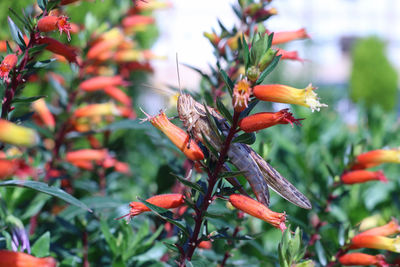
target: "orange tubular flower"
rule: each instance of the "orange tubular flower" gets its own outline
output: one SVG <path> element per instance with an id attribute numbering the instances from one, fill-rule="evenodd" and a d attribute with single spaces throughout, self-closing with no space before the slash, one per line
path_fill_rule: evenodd
<path id="1" fill-rule="evenodd" d="M 239 127 L 244 131 L 248 133 L 261 130 L 278 124 L 291 124 L 291 125 L 295 124 L 301 127 L 300 119 L 295 119 L 292 113 L 288 112 L 289 109 L 283 109 L 277 112 L 265 112 L 259 113 L 243 118 L 239 123 Z"/>
<path id="2" fill-rule="evenodd" d="M 310 38 L 310 36 L 309 36 L 304 28 L 301 28 L 301 29 L 294 31 L 288 31 L 278 32 L 274 32 L 273 40 L 272 41 L 272 45 L 275 45 L 284 43 L 289 42 L 294 40 Z"/>
<path id="3" fill-rule="evenodd" d="M 132 105 L 132 101 L 130 97 L 123 91 L 117 87 L 113 86 L 109 86 L 104 89 L 104 92 L 111 97 L 116 100 L 120 102 L 126 106 L 130 106 Z"/>
<path id="4" fill-rule="evenodd" d="M 29 128 L 23 126 L 19 126 L 13 123 L 3 119 L 0 119 L 0 142 L 2 142 L 15 145 L 24 146 L 32 146 L 38 143 L 38 139 L 37 135 L 35 131 Z"/>
<path id="5" fill-rule="evenodd" d="M 142 120 L 144 121 L 149 120 L 155 127 L 163 132 L 188 158 L 193 161 L 202 160 L 204 159 L 204 155 L 202 151 L 195 141 L 189 137 L 189 136 L 186 132 L 169 121 L 169 120 L 164 112 L 162 112 L 156 116 L 152 117 L 145 113 L 147 119 Z"/>
<path id="6" fill-rule="evenodd" d="M 132 15 L 127 17 L 122 20 L 122 26 L 125 28 L 130 28 L 134 27 L 147 25 L 149 24 L 153 24 L 155 21 L 154 17 L 149 16 L 137 15 Z"/>
<path id="7" fill-rule="evenodd" d="M 70 63 L 74 63 L 79 64 L 78 62 L 77 55 L 75 49 L 72 48 L 54 39 L 47 37 L 43 37 L 38 40 L 39 45 L 40 44 L 47 44 L 46 48 L 45 49 L 54 53 L 62 56 L 66 58 Z"/>
<path id="8" fill-rule="evenodd" d="M 378 227 L 372 228 L 363 232 L 359 233 L 357 236 L 365 235 L 388 236 L 400 233 L 400 227 L 397 220 L 396 219 L 392 219 L 392 221 L 391 221 L 385 225 Z"/>
<path id="9" fill-rule="evenodd" d="M 6 41 L 4 41 L 0 40 L 0 52 L 6 52 L 7 50 L 7 45 Z"/>
<path id="10" fill-rule="evenodd" d="M 171 209 L 179 207 L 183 205 L 184 203 L 184 195 L 180 194 L 164 194 L 160 195 L 157 195 L 150 198 L 146 200 L 148 202 L 159 207 L 161 207 L 165 209 Z M 129 214 L 128 214 L 116 219 L 124 218 L 123 217 L 129 216 L 129 219 L 144 212 L 150 211 L 150 209 L 145 205 L 141 202 L 132 202 L 128 205 L 131 207 Z"/>
<path id="11" fill-rule="evenodd" d="M 85 117 L 103 116 L 110 115 L 117 115 L 117 116 L 121 115 L 121 113 L 118 108 L 114 103 L 110 102 L 106 103 L 98 104 L 92 104 L 79 108 L 75 110 L 74 115 L 76 118 Z"/>
<path id="12" fill-rule="evenodd" d="M 349 253 L 339 257 L 339 262 L 342 264 L 340 265 L 349 266 L 355 265 L 360 266 L 368 266 L 373 265 L 375 266 L 386 267 L 390 265 L 385 261 L 385 259 L 384 255 L 377 255 L 375 256 L 363 253 Z"/>
<path id="13" fill-rule="evenodd" d="M 45 17 L 44 17 L 39 20 L 37 25 L 40 32 L 48 32 L 56 30 L 59 30 L 60 34 L 61 35 L 63 31 L 67 34 L 69 42 L 71 38 L 70 33 L 71 29 L 72 30 L 71 26 L 68 21 L 68 17 L 66 16 L 47 16 Z"/>
<path id="14" fill-rule="evenodd" d="M 341 176 L 341 179 L 342 183 L 351 185 L 352 184 L 362 183 L 376 180 L 381 181 L 387 183 L 388 181 L 383 172 L 382 170 L 373 172 L 375 171 L 358 170 L 354 170 L 356 171 L 351 171 L 346 173 Z"/>
<path id="15" fill-rule="evenodd" d="M 14 160 L 8 159 L 0 159 L 0 179 L 4 179 L 12 176 L 17 171 L 17 167 L 18 167 Z"/>
<path id="16" fill-rule="evenodd" d="M 198 246 L 198 247 L 203 249 L 210 250 L 212 248 L 212 244 L 211 241 L 201 241 Z"/>
<path id="17" fill-rule="evenodd" d="M 297 51 L 287 51 L 282 49 L 278 49 L 278 51 L 276 55 L 277 56 L 281 55 L 281 59 L 294 60 L 302 62 L 304 62 L 304 59 L 300 58 Z"/>
<path id="18" fill-rule="evenodd" d="M 234 88 L 233 93 L 232 103 L 236 112 L 240 112 L 247 108 L 251 93 L 251 89 L 250 84 L 247 80 L 248 79 L 243 79 L 238 82 L 237 83 Z"/>
<path id="19" fill-rule="evenodd" d="M 66 160 L 69 162 L 82 161 L 101 161 L 105 160 L 108 156 L 108 153 L 106 149 L 94 150 L 96 149 L 82 149 L 80 150 L 67 152 L 66 156 Z"/>
<path id="20" fill-rule="evenodd" d="M 56 267 L 57 263 L 55 259 L 51 257 L 39 258 L 30 255 L 22 252 L 16 252 L 4 250 L 0 250 L 0 267 L 39 267 L 37 266 L 44 267 Z"/>
<path id="21" fill-rule="evenodd" d="M 50 130 L 54 130 L 55 126 L 55 121 L 54 117 L 50 111 L 49 110 L 44 99 L 42 98 L 37 100 L 32 103 L 32 107 L 35 112 L 37 112 L 41 120 Z"/>
<path id="22" fill-rule="evenodd" d="M 373 167 L 379 165 L 383 163 L 400 163 L 400 150 L 398 149 L 392 149 L 388 150 L 380 149 L 379 150 L 375 150 L 364 153 L 356 157 L 356 165 L 353 166 L 353 169 L 368 168 Z"/>
<path id="23" fill-rule="evenodd" d="M 317 95 L 314 91 L 316 89 L 310 84 L 304 89 L 298 89 L 288 86 L 277 84 L 272 84 L 268 85 L 258 85 L 254 87 L 253 92 L 255 97 L 263 101 L 269 101 L 274 102 L 291 104 L 295 104 L 311 108 L 312 111 L 316 110 L 319 111 L 321 107 L 327 107 L 327 105 L 319 102 Z"/>
<path id="24" fill-rule="evenodd" d="M 3 60 L 0 65 L 0 78 L 4 79 L 8 79 L 8 76 L 10 72 L 16 65 L 18 61 L 18 57 L 14 54 L 8 54 Z"/>
<path id="25" fill-rule="evenodd" d="M 398 253 L 400 253 L 400 236 L 399 236 L 395 238 L 390 238 L 382 236 L 371 235 L 359 234 L 352 238 L 351 245 L 350 249 L 366 248 L 377 249 L 382 249 Z"/>
<path id="26" fill-rule="evenodd" d="M 269 223 L 276 228 L 280 229 L 283 232 L 286 228 L 285 222 L 286 218 L 285 213 L 278 213 L 271 210 L 269 208 L 255 200 L 246 196 L 238 194 L 232 194 L 229 198 L 230 203 L 236 208 L 252 216 L 260 219 Z"/>
<path id="27" fill-rule="evenodd" d="M 85 91 L 92 91 L 101 90 L 107 87 L 114 86 L 128 85 L 128 82 L 124 81 L 122 77 L 119 75 L 115 76 L 110 76 L 112 77 L 106 76 L 100 76 L 94 77 L 84 81 L 79 85 L 80 89 L 84 90 Z"/>
<path id="28" fill-rule="evenodd" d="M 101 35 L 90 48 L 87 54 L 87 58 L 90 59 L 99 59 L 99 55 L 101 55 L 107 52 L 111 53 L 110 52 L 124 41 L 124 37 L 122 33 L 119 29 L 115 28 Z"/>

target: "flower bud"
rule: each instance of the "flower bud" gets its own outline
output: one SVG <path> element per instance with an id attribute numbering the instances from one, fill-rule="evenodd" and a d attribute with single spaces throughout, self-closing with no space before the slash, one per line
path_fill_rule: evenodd
<path id="1" fill-rule="evenodd" d="M 286 218 L 285 213 L 278 213 L 271 210 L 267 207 L 259 202 L 248 197 L 243 195 L 237 194 L 232 194 L 229 198 L 230 203 L 236 208 L 252 216 L 260 219 L 269 223 L 276 228 L 280 229 L 283 232 L 286 228 L 285 222 Z"/>
<path id="2" fill-rule="evenodd" d="M 242 119 L 239 123 L 239 127 L 244 131 L 248 133 L 257 131 L 279 124 L 291 124 L 291 125 L 295 124 L 301 126 L 300 119 L 295 119 L 292 115 L 292 113 L 288 112 L 288 109 L 283 109 L 277 112 L 263 112 L 248 116 Z"/>
<path id="3" fill-rule="evenodd" d="M 315 88 L 313 88 L 311 84 L 304 89 L 299 89 L 288 86 L 277 84 L 270 84 L 268 85 L 258 85 L 254 87 L 253 92 L 255 97 L 263 101 L 269 101 L 274 102 L 291 104 L 295 104 L 311 108 L 312 111 L 316 110 L 319 111 L 321 107 L 327 107 L 327 105 L 319 102 L 316 93 L 314 92 Z"/>
<path id="4" fill-rule="evenodd" d="M 16 252 L 4 250 L 0 250 L 0 267 L 52 267 L 56 267 L 57 263 L 55 259 L 51 257 L 38 258 L 22 252 Z"/>
<path id="5" fill-rule="evenodd" d="M 8 76 L 10 72 L 16 65 L 18 61 L 18 57 L 14 54 L 8 54 L 3 60 L 0 65 L 0 78 L 4 79 L 8 79 Z"/>
<path id="6" fill-rule="evenodd" d="M 389 150 L 381 149 L 378 150 L 375 150 L 364 153 L 356 157 L 356 164 L 351 168 L 353 169 L 357 169 L 374 167 L 383 163 L 400 163 L 400 150 L 398 149 L 387 149 Z"/>
<path id="7" fill-rule="evenodd" d="M 342 183 L 347 184 L 351 184 L 364 183 L 370 181 L 376 180 L 381 181 L 387 183 L 388 181 L 383 172 L 382 170 L 373 172 L 375 171 L 358 170 L 354 170 L 356 171 L 352 171 L 344 173 L 341 177 L 341 179 Z"/>
<path id="8" fill-rule="evenodd" d="M 396 219 L 392 219 L 390 222 L 384 225 L 379 227 L 375 227 L 368 230 L 362 232 L 358 234 L 358 236 L 363 235 L 371 235 L 388 236 L 400 233 L 400 227 L 397 220 Z"/>
<path id="9" fill-rule="evenodd" d="M 259 68 L 255 66 L 250 66 L 252 67 L 248 68 L 246 75 L 249 80 L 253 82 L 256 82 L 258 79 L 260 74 L 260 70 Z"/>
<path id="10" fill-rule="evenodd" d="M 271 48 L 267 50 L 261 58 L 258 65 L 259 65 L 259 70 L 262 72 L 271 62 L 274 58 L 277 53 L 277 51 Z"/>
<path id="11" fill-rule="evenodd" d="M 0 142 L 21 146 L 28 146 L 28 147 L 36 145 L 38 142 L 38 137 L 35 131 L 29 128 L 22 126 L 17 125 L 4 119 L 0 119 Z"/>
<path id="12" fill-rule="evenodd" d="M 144 120 L 150 120 L 153 126 L 162 131 L 188 158 L 193 161 L 200 160 L 204 160 L 204 155 L 200 147 L 196 143 L 192 138 L 191 140 L 189 136 L 186 132 L 169 121 L 165 113 L 161 112 L 158 116 L 151 117 L 145 113 L 148 118 Z"/>
<path id="13" fill-rule="evenodd" d="M 383 236 L 382 236 L 359 234 L 352 238 L 351 243 L 350 249 L 366 248 L 377 249 L 382 249 L 398 253 L 400 253 L 400 236 L 399 236 L 395 238 L 390 238 Z"/>
<path id="14" fill-rule="evenodd" d="M 384 255 L 377 255 L 375 256 L 363 253 L 349 253 L 339 257 L 339 261 L 342 265 L 347 266 L 351 266 L 355 265 L 360 266 L 369 266 L 371 265 L 385 267 L 389 266 L 389 264 L 385 262 L 385 258 Z"/>
<path id="15" fill-rule="evenodd" d="M 180 194 L 163 194 L 161 195 L 157 195 L 150 198 L 146 200 L 148 202 L 156 206 L 166 209 L 171 209 L 179 207 L 183 205 L 184 203 L 184 195 Z M 132 202 L 129 204 L 130 208 L 131 206 L 130 213 L 119 218 L 118 219 L 128 216 L 129 219 L 144 212 L 150 211 L 150 210 L 146 205 L 141 202 Z"/>

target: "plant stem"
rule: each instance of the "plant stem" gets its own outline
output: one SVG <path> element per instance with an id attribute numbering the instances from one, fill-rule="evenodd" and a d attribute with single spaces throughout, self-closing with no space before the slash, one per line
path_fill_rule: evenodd
<path id="1" fill-rule="evenodd" d="M 222 168 L 224 163 L 231 143 L 235 134 L 238 123 L 240 113 L 235 112 L 233 116 L 233 122 L 228 134 L 223 145 L 215 168 L 213 172 L 209 176 L 208 184 L 208 188 L 203 200 L 202 204 L 200 208 L 196 213 L 195 220 L 195 226 L 192 234 L 188 242 L 189 246 L 185 254 L 186 255 L 181 255 L 180 259 L 179 266 L 185 266 L 185 260 L 191 260 L 193 254 L 199 243 L 199 239 L 198 238 L 203 220 L 204 215 L 212 201 L 212 195 L 215 185 L 218 180 L 218 176 Z"/>
<path id="2" fill-rule="evenodd" d="M 230 251 L 226 251 L 223 259 L 221 263 L 220 267 L 224 267 L 228 259 L 231 255 L 232 254 L 228 252 Z M 240 229 L 239 226 L 236 226 L 234 230 L 234 232 L 232 236 L 232 237 L 236 237 L 236 236 L 238 233 Z M 233 241 L 229 240 L 228 243 L 229 245 L 232 244 Z"/>

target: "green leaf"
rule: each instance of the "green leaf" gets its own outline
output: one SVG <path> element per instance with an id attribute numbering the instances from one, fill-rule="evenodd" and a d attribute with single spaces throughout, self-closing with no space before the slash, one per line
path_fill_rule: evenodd
<path id="1" fill-rule="evenodd" d="M 268 66 L 260 75 L 256 82 L 256 85 L 263 83 L 268 74 L 272 72 L 277 65 L 281 57 L 281 55 L 275 57 L 274 58 Z"/>
<path id="2" fill-rule="evenodd" d="M 234 85 L 233 81 L 229 78 L 226 72 L 222 69 L 220 69 L 220 74 L 222 77 L 224 82 L 228 89 L 231 96 L 232 96 L 233 92 Z"/>
<path id="3" fill-rule="evenodd" d="M 212 130 L 219 138 L 222 143 L 225 139 L 225 135 L 224 137 L 220 132 L 218 127 L 214 118 L 209 111 L 207 105 L 203 104 L 204 108 L 206 112 L 207 119 Z"/>
<path id="4" fill-rule="evenodd" d="M 218 111 L 222 114 L 225 119 L 227 119 L 232 125 L 233 119 L 231 113 L 229 111 L 222 102 L 219 98 L 217 98 L 216 103 Z"/>
<path id="5" fill-rule="evenodd" d="M 71 204 L 86 210 L 90 212 L 92 212 L 92 210 L 88 208 L 85 204 L 71 195 L 67 193 L 61 189 L 56 187 L 50 186 L 44 183 L 35 181 L 21 180 L 10 180 L 6 181 L 0 182 L 0 186 L 16 186 L 28 188 L 47 194 L 54 196 L 63 200 Z"/>
<path id="6" fill-rule="evenodd" d="M 45 48 L 46 48 L 47 44 L 39 44 L 41 45 L 36 45 L 33 47 L 29 49 L 29 54 L 32 55 L 36 53 L 42 52 Z"/>
<path id="7" fill-rule="evenodd" d="M 45 11 L 46 9 L 47 4 L 47 0 L 37 0 L 38 5 L 42 11 Z"/>
<path id="8" fill-rule="evenodd" d="M 203 143 L 206 147 L 213 155 L 214 157 L 218 158 L 218 152 L 210 143 L 207 138 L 204 134 L 205 133 L 201 132 L 202 136 L 202 139 Z"/>
<path id="9" fill-rule="evenodd" d="M 266 51 L 267 50 L 270 48 L 271 48 L 274 34 L 272 31 L 272 33 L 268 35 L 267 47 Z"/>
<path id="10" fill-rule="evenodd" d="M 256 140 L 256 135 L 253 133 L 244 133 L 236 137 L 233 141 L 235 143 L 242 143 L 250 145 L 254 143 Z"/>
<path id="11" fill-rule="evenodd" d="M 49 59 L 41 61 L 38 61 L 34 63 L 33 67 L 36 68 L 43 68 L 47 66 L 56 60 L 57 59 L 52 58 L 54 59 Z"/>
<path id="12" fill-rule="evenodd" d="M 49 81 L 51 85 L 55 90 L 59 96 L 60 97 L 60 101 L 62 105 L 66 106 L 68 102 L 68 94 L 66 90 L 58 81 L 51 77 L 50 77 Z"/>
<path id="13" fill-rule="evenodd" d="M 315 247 L 319 261 L 320 262 L 322 266 L 326 266 L 327 262 L 327 261 L 324 249 L 320 241 L 318 239 L 315 244 Z"/>
<path id="14" fill-rule="evenodd" d="M 263 37 L 260 36 L 254 43 L 251 49 L 250 54 L 250 64 L 253 65 L 257 65 L 261 58 L 263 56 L 267 49 L 267 39 L 265 36 Z"/>
<path id="15" fill-rule="evenodd" d="M 244 35 L 242 35 L 242 42 L 243 58 L 246 72 L 248 68 L 249 67 L 250 59 L 249 49 L 246 39 L 245 40 Z"/>
<path id="16" fill-rule="evenodd" d="M 33 255 L 37 257 L 45 257 L 50 255 L 50 233 L 51 232 L 47 231 L 38 239 L 36 241 L 32 247 L 31 250 Z"/>
<path id="17" fill-rule="evenodd" d="M 106 241 L 109 247 L 113 253 L 113 255 L 120 255 L 122 251 L 118 251 L 117 241 L 113 234 L 110 231 L 107 221 L 103 220 L 101 220 L 100 225 L 100 230 L 101 230 Z"/>
<path id="18" fill-rule="evenodd" d="M 159 207 L 148 202 L 138 197 L 138 200 L 141 202 L 147 207 L 154 213 L 165 220 L 173 224 L 179 228 L 188 238 L 190 235 L 188 231 L 185 227 L 185 226 L 173 219 L 173 214 L 169 210 Z"/>
<path id="19" fill-rule="evenodd" d="M 29 27 L 30 28 L 29 22 L 25 19 L 20 17 L 12 8 L 9 8 L 9 10 L 22 24 Z"/>
<path id="20" fill-rule="evenodd" d="M 173 173 L 170 174 L 172 175 L 177 179 L 184 185 L 189 187 L 204 194 L 206 193 L 204 191 L 199 184 L 191 182 L 180 176 Z"/>
<path id="21" fill-rule="evenodd" d="M 17 43 L 21 50 L 24 51 L 26 48 L 25 42 L 24 41 L 23 36 L 20 30 L 10 17 L 8 17 L 8 23 L 13 40 Z"/>
<path id="22" fill-rule="evenodd" d="M 164 245 L 170 250 L 175 252 L 179 252 L 179 249 L 175 246 L 177 245 L 166 242 L 163 242 Z"/>
<path id="23" fill-rule="evenodd" d="M 254 100 L 253 100 L 249 103 L 247 108 L 243 111 L 240 114 L 240 119 L 244 118 L 244 117 L 248 116 L 248 115 L 254 108 L 259 102 L 259 101 L 260 100 L 256 99 Z"/>
<path id="24" fill-rule="evenodd" d="M 28 103 L 33 102 L 39 99 L 47 97 L 46 95 L 37 95 L 39 96 L 27 97 L 16 97 L 12 99 L 12 103 Z"/>

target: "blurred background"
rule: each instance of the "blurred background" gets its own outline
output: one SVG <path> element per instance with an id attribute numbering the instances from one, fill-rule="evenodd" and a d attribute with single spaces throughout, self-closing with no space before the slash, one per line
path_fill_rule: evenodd
<path id="1" fill-rule="evenodd" d="M 331 0 L 327 1 L 309 0 L 282 0 L 273 2 L 272 6 L 278 10 L 278 15 L 268 20 L 267 28 L 272 31 L 283 31 L 294 30 L 304 27 L 313 39 L 293 42 L 283 47 L 287 50 L 298 50 L 300 57 L 306 60 L 302 63 L 285 61 L 281 63 L 273 78 L 273 82 L 282 82 L 303 88 L 310 82 L 320 88 L 337 88 L 345 97 L 349 91 L 354 101 L 358 101 L 368 104 L 378 101 L 382 106 L 392 109 L 398 101 L 397 90 L 399 83 L 397 78 L 400 71 L 400 2 L 395 0 L 383 0 L 378 2 L 373 0 Z M 177 85 L 175 54 L 178 53 L 180 62 L 193 65 L 207 72 L 209 63 L 214 63 L 213 49 L 208 40 L 202 36 L 202 32 L 218 28 L 217 17 L 228 29 L 237 23 L 232 10 L 227 2 L 233 3 L 237 1 L 181 1 L 173 0 L 171 9 L 161 11 L 157 13 L 160 36 L 154 47 L 155 54 L 167 56 L 167 60 L 154 62 L 155 70 L 154 82 Z M 193 89 L 199 84 L 200 76 L 189 68 L 181 67 L 181 81 L 183 86 Z M 342 101 L 342 108 L 346 108 Z"/>

